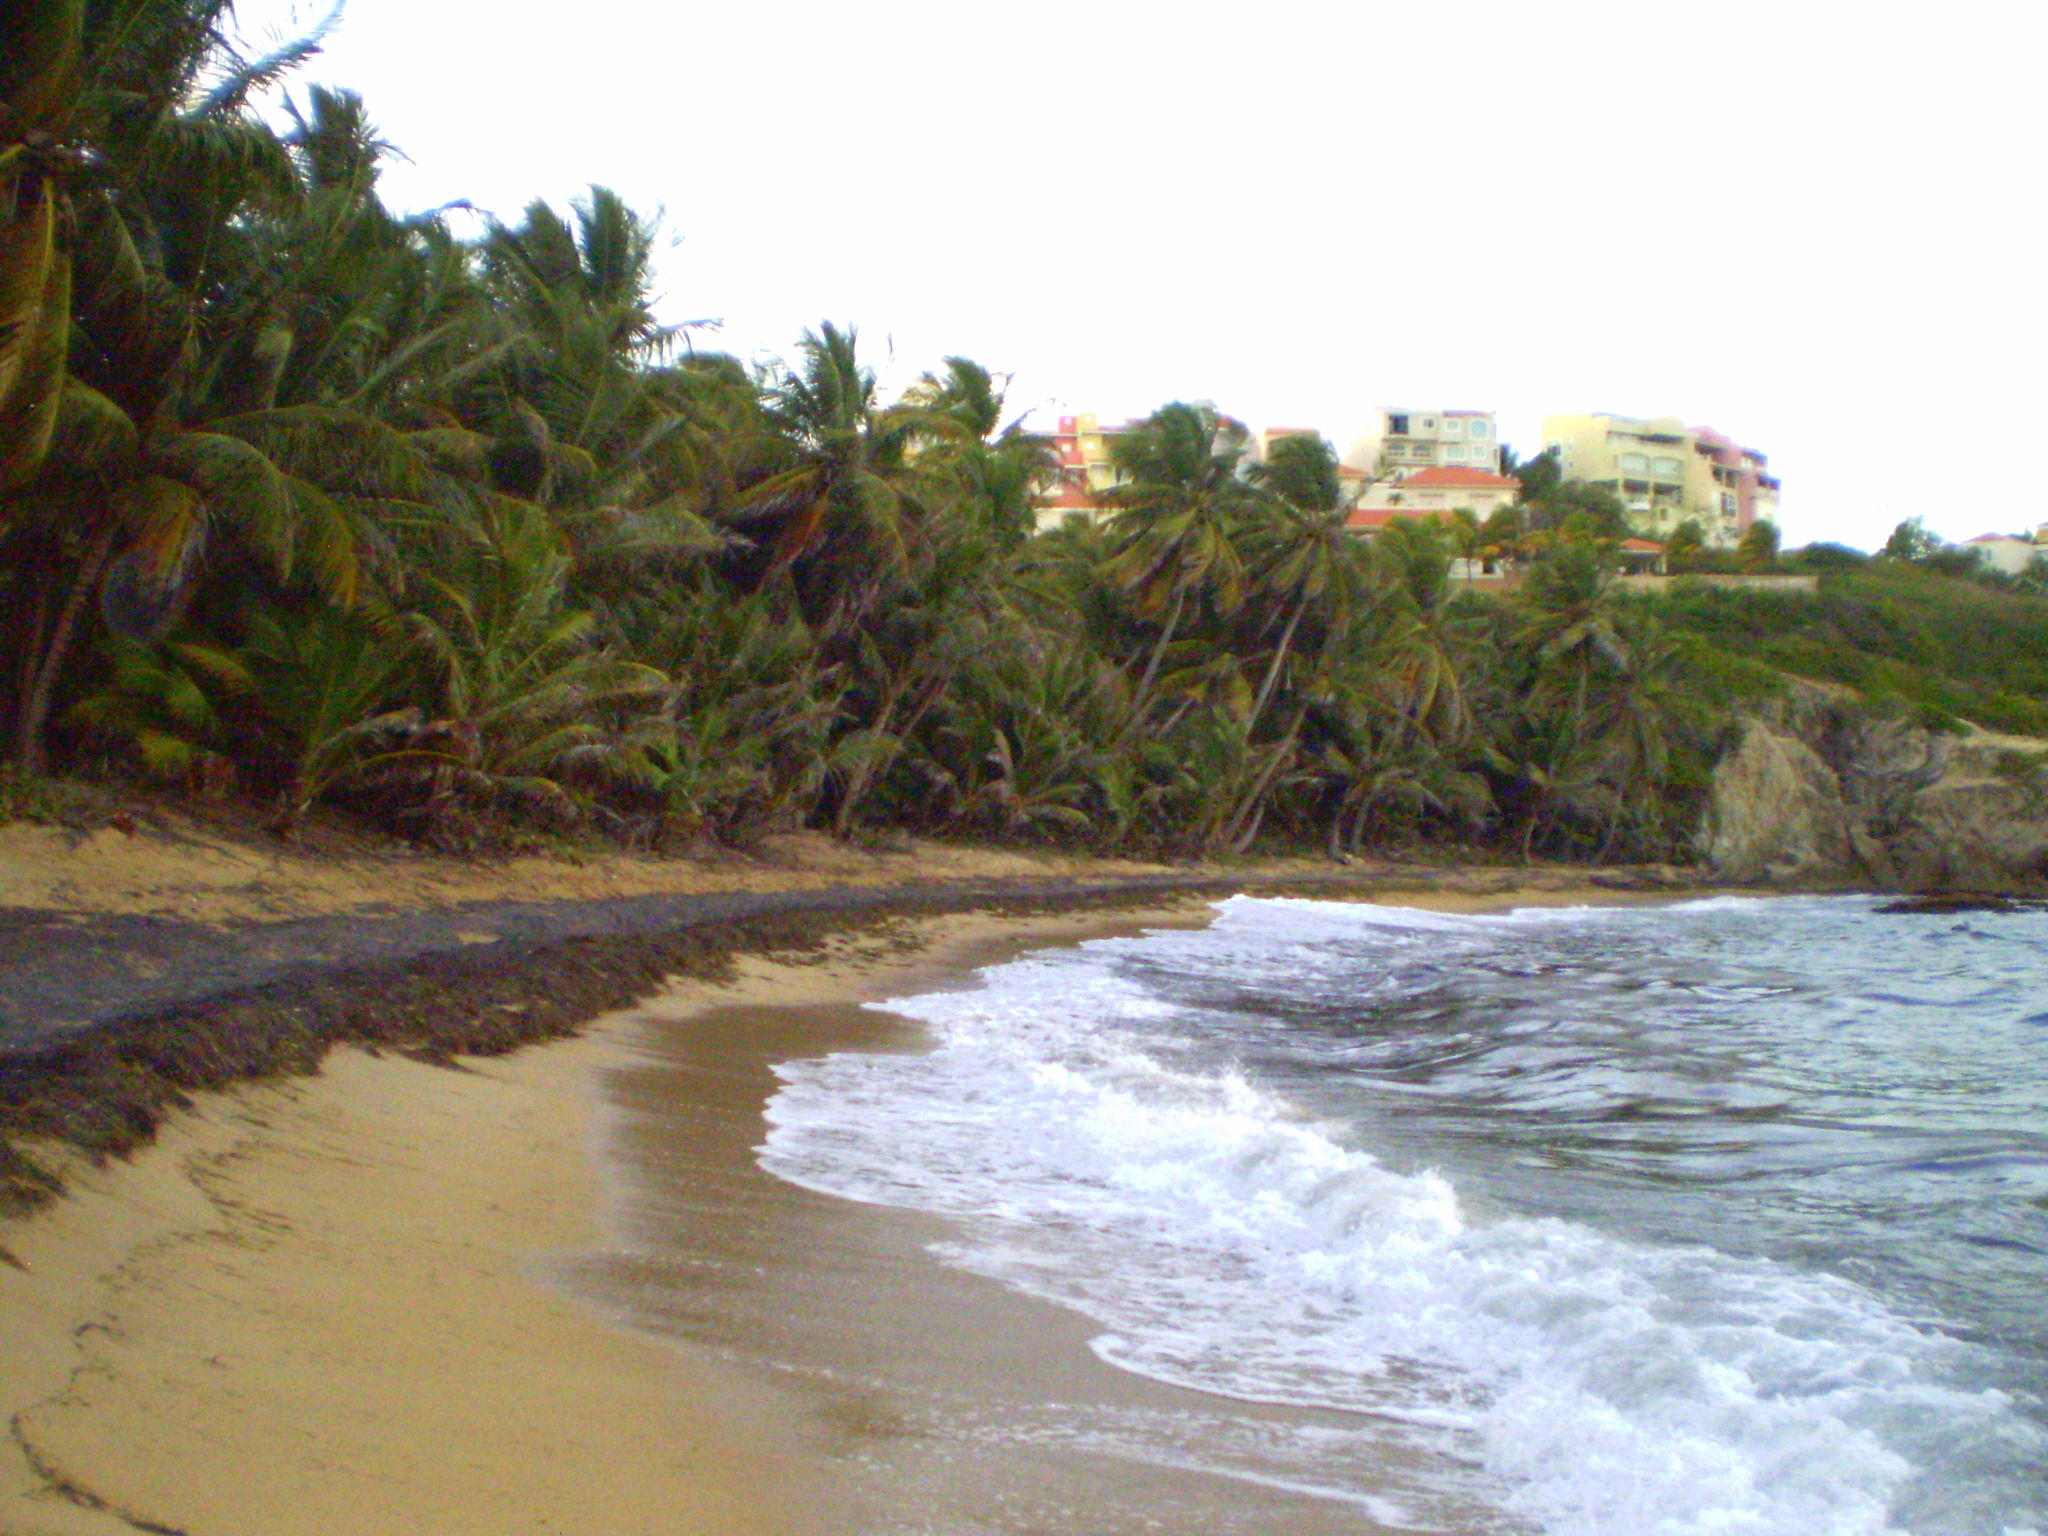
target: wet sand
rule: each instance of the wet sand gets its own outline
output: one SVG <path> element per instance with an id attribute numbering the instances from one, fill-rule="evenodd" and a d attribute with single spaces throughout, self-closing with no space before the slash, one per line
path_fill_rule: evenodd
<path id="1" fill-rule="evenodd" d="M 1088 1347 L 1096 1329 L 1086 1318 L 941 1263 L 931 1250 L 952 1235 L 945 1220 L 816 1194 L 766 1174 L 755 1161 L 777 1062 L 845 1050 L 918 1050 L 922 1038 L 912 1024 L 852 1002 L 967 982 L 966 969 L 1057 942 L 1208 918 L 1207 907 L 1185 906 L 1108 925 L 1100 917 L 1021 925 L 955 918 L 925 928 L 930 946 L 909 956 L 844 960 L 827 972 L 752 963 L 738 988 L 687 987 L 620 1023 L 619 1040 L 630 1058 L 600 1072 L 602 1157 L 611 1170 L 607 1252 L 554 1267 L 556 1277 L 633 1329 L 711 1349 L 724 1364 L 787 1388 L 800 1414 L 802 1453 L 830 1467 L 851 1530 L 943 1536 L 1130 1536 L 1163 1531 L 1225 1536 L 1366 1536 L 1389 1529 L 1374 1514 L 1416 1514 L 1415 1505 L 1391 1498 L 1374 1509 L 1193 1467 L 1217 1446 L 1254 1446 L 1261 1434 L 1356 1428 L 1349 1416 L 1233 1401 L 1159 1384 L 1103 1364 Z M 1506 1530 L 1472 1508 L 1435 1510 L 1434 1531 Z M 1389 1482 L 1416 1482 L 1402 1475 L 1390 1451 Z"/>
<path id="2" fill-rule="evenodd" d="M 1129 1423 L 1152 1445 L 1180 1424 L 1194 1437 L 1271 1412 L 1140 1381 L 1094 1360 L 1086 1321 L 941 1265 L 926 1250 L 945 1235 L 940 1223 L 815 1195 L 771 1179 L 753 1164 L 773 1062 L 827 1050 L 916 1048 L 908 1026 L 852 1004 L 952 978 L 1015 950 L 1208 913 L 1194 902 L 1144 917 L 927 918 L 833 942 L 800 965 L 746 960 L 730 983 L 693 983 L 598 1024 L 581 1038 L 449 1070 L 337 1051 L 320 1075 L 202 1097 L 135 1163 L 74 1172 L 70 1197 L 0 1229 L 1 1533 L 34 1536 L 158 1529 L 194 1536 L 510 1532 L 982 1532 L 1372 1532 L 1374 1511 L 1139 1460 L 1066 1433 L 1074 1423 Z"/>

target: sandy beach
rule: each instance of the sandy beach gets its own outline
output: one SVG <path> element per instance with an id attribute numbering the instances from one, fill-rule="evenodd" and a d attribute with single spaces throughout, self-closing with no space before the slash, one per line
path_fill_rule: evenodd
<path id="1" fill-rule="evenodd" d="M 745 956 L 727 980 L 687 982 L 564 1041 L 445 1068 L 339 1048 L 316 1074 L 200 1095 L 132 1162 L 66 1167 L 67 1197 L 0 1227 L 1 1534 L 19 1536 L 157 1529 L 195 1536 L 506 1532 L 830 1532 L 941 1528 L 1011 1531 L 1373 1531 L 1360 1510 L 1202 1475 L 1039 1451 L 1001 1429 L 1078 1403 L 1155 1414 L 1210 1412 L 1205 1399 L 1115 1372 L 1088 1353 L 1085 1320 L 942 1267 L 925 1250 L 940 1234 L 913 1217 L 828 1199 L 775 1181 L 753 1163 L 774 1062 L 836 1049 L 915 1049 L 910 1027 L 855 1004 L 963 978 L 972 967 L 1021 950 L 1144 925 L 1205 921 L 1207 904 L 1185 899 L 1142 911 L 905 919 L 775 961 Z M 931 1432 L 935 1404 L 991 1430 L 970 1443 Z M 1505 894 L 1490 873 L 1479 890 L 1438 891 L 1431 905 L 1497 905 Z M 1563 902 L 1587 894 L 1559 876 L 1536 899 Z"/>
<path id="2" fill-rule="evenodd" d="M 203 1096 L 133 1163 L 67 1169 L 68 1197 L 3 1229 L 8 1263 L 0 1268 L 0 1398 L 11 1432 L 0 1452 L 0 1531 L 16 1536 L 143 1529 L 267 1533 L 584 1531 L 823 1532 L 849 1528 L 833 1458 L 856 1415 L 777 1385 L 645 1312 L 630 1324 L 634 1251 L 617 1240 L 629 1204 L 600 1183 L 600 1143 L 629 1133 L 606 1091 L 628 1092 L 652 1067 L 648 1039 L 711 1019 L 700 1039 L 719 1061 L 669 1106 L 711 1176 L 745 1180 L 771 1057 L 902 1037 L 846 1001 L 925 981 L 1007 949 L 1102 931 L 1102 916 L 1028 922 L 949 919 L 790 965 L 748 960 L 731 984 L 690 984 L 642 1009 L 596 1022 L 582 1038 L 446 1069 L 343 1049 L 317 1075 Z M 700 1177 L 689 1198 L 709 1202 L 702 1261 L 730 1273 L 764 1234 L 759 1201 L 743 1212 Z"/>

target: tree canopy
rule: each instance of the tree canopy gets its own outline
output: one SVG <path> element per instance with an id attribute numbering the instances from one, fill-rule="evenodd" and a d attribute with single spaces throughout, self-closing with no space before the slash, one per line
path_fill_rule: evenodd
<path id="1" fill-rule="evenodd" d="M 318 48 L 318 33 L 259 56 L 235 46 L 224 0 L 50 0 L 0 12 L 0 604 L 0 702 L 9 772 L 139 775 L 178 793 L 257 799 L 283 834 L 326 806 L 456 847 L 567 830 L 640 844 L 815 826 L 849 838 L 872 826 L 1155 850 L 1485 841 L 1533 855 L 1682 855 L 1724 724 L 1731 654 L 1746 623 L 1771 666 L 1842 676 L 1845 653 L 1693 595 L 1659 608 L 1624 594 L 1610 552 L 1627 525 L 1611 493 L 1563 480 L 1551 454 L 1521 464 L 1522 504 L 1489 517 L 1353 532 L 1330 444 L 1287 436 L 1261 461 L 1243 430 L 1211 406 L 1174 401 L 1117 438 L 1103 518 L 1038 532 L 1036 508 L 1056 463 L 985 363 L 951 355 L 889 397 L 854 326 L 821 321 L 779 363 L 745 364 L 661 316 L 653 294 L 659 223 L 599 184 L 564 210 L 541 200 L 465 239 L 443 214 L 399 218 L 378 197 L 387 146 L 360 98 L 313 88 L 270 121 L 246 104 Z M 1887 658 L 1876 687 L 1928 663 L 1930 621 L 1851 586 L 1823 594 L 1832 631 Z M 2004 666 L 1982 718 L 2048 717 L 2048 676 Z M 1459 572 L 1514 557 L 1527 576 L 1520 588 L 1480 596 Z M 1907 525 L 1892 563 L 1930 553 Z"/>

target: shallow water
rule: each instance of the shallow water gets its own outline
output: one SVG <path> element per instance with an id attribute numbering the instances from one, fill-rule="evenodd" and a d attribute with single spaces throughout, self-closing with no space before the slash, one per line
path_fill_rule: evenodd
<path id="1" fill-rule="evenodd" d="M 1626 1536 L 1711 1531 L 1999 1536 L 2048 1524 L 2048 915 L 1885 916 L 1864 898 L 1749 900 L 1465 917 L 1357 905 L 1236 898 L 1210 928 L 1099 942 L 991 969 L 981 989 L 892 1002 L 933 1031 L 928 1055 L 842 1055 L 784 1066 L 763 1164 L 816 1190 L 946 1216 L 946 1260 L 1080 1311 L 1096 1324 L 1095 1352 L 1130 1371 L 1226 1397 L 1318 1409 L 1241 1435 L 1104 1421 L 1046 1428 L 1104 1453 L 1314 1493 L 1392 1527 Z"/>

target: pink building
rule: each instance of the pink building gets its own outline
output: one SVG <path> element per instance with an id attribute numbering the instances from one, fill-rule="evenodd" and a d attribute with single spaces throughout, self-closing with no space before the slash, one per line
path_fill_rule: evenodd
<path id="1" fill-rule="evenodd" d="M 1717 516 L 1723 527 L 1731 526 L 1736 539 L 1758 520 L 1777 521 L 1780 481 L 1768 472 L 1768 460 L 1762 452 L 1741 446 L 1723 434 L 1708 428 L 1694 428 L 1695 452 L 1707 462 L 1713 481 Z"/>

